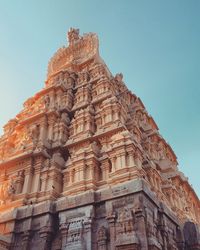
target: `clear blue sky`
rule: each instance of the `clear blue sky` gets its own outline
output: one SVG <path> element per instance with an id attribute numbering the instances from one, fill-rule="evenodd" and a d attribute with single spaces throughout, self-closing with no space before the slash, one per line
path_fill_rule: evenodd
<path id="1" fill-rule="evenodd" d="M 200 0 L 194 0 L 170 0 L 166 1 L 158 0 L 109 0 L 74 0 L 56 1 L 34 0 L 30 1 L 14 0 L 10 1 L 0 0 L 0 128 L 21 110 L 23 102 L 43 87 L 49 59 L 58 48 L 66 44 L 66 31 L 71 27 L 78 27 L 82 33 L 95 32 L 99 34 L 101 55 L 113 74 L 123 72 L 126 85 L 142 99 L 147 109 L 157 123 L 163 136 L 170 144 L 177 155 L 181 171 L 183 171 L 200 197 L 200 85 L 199 81 L 200 75 Z"/>

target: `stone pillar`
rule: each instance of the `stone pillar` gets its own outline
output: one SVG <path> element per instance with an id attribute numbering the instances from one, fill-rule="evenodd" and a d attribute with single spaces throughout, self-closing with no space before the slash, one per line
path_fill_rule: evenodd
<path id="1" fill-rule="evenodd" d="M 115 250 L 115 239 L 116 241 L 115 232 L 115 215 L 111 214 L 112 215 L 107 216 L 107 220 L 109 224 L 110 234 L 110 250 Z"/>
<path id="2" fill-rule="evenodd" d="M 126 157 L 125 152 L 120 155 L 121 159 L 121 168 L 127 167 L 126 166 Z"/>
<path id="3" fill-rule="evenodd" d="M 115 168 L 117 170 L 121 168 L 121 162 L 120 155 L 117 155 L 116 163 Z"/>
<path id="4" fill-rule="evenodd" d="M 24 231 L 22 238 L 21 249 L 22 250 L 27 250 L 28 248 L 30 235 L 30 231 Z"/>
<path id="5" fill-rule="evenodd" d="M 25 170 L 25 176 L 24 183 L 22 191 L 22 193 L 27 193 L 31 192 L 31 190 L 33 175 L 34 171 L 32 166 L 30 164 Z"/>
<path id="6" fill-rule="evenodd" d="M 59 129 L 60 134 L 59 132 L 59 138 L 58 139 L 60 143 L 65 143 L 67 139 L 68 135 L 67 137 L 67 127 L 63 122 L 61 124 L 60 122 Z"/>
<path id="7" fill-rule="evenodd" d="M 140 168 L 138 169 L 142 168 L 142 163 L 141 156 L 138 149 L 137 148 L 134 154 L 135 161 L 137 168 Z"/>
<path id="8" fill-rule="evenodd" d="M 109 159 L 105 158 L 101 161 L 101 165 L 103 174 L 103 180 L 107 180 L 109 177 L 109 165 L 108 160 Z"/>
<path id="9" fill-rule="evenodd" d="M 41 181 L 41 190 L 38 191 L 46 191 L 47 180 L 48 178 L 48 173 L 47 172 L 43 172 L 40 179 Z"/>
<path id="10" fill-rule="evenodd" d="M 38 157 L 37 159 L 36 157 L 36 162 L 34 168 L 35 169 L 34 174 L 34 182 L 32 184 L 32 192 L 37 192 L 39 191 L 40 183 L 40 173 L 42 162 L 42 157 Z"/>
<path id="11" fill-rule="evenodd" d="M 52 233 L 52 228 L 50 227 L 46 226 L 42 228 L 41 227 L 39 234 L 40 234 L 40 238 L 42 239 L 41 243 L 38 247 L 38 249 L 48 250 L 51 249 Z"/>
<path id="12" fill-rule="evenodd" d="M 56 121 L 56 117 L 57 118 L 55 114 L 53 114 L 53 115 L 49 117 L 48 122 L 48 140 L 51 141 L 53 140 L 53 133 L 54 125 Z"/>
<path id="13" fill-rule="evenodd" d="M 93 219 L 89 218 L 84 222 L 84 233 L 86 237 L 84 238 L 88 239 L 86 241 L 86 249 L 88 250 L 92 250 L 92 220 Z"/>
<path id="14" fill-rule="evenodd" d="M 79 181 L 83 181 L 84 179 L 84 172 L 85 166 L 84 168 L 84 163 L 78 168 L 79 174 L 78 173 L 79 177 Z"/>
<path id="15" fill-rule="evenodd" d="M 57 104 L 60 109 L 62 106 L 62 96 L 63 92 L 60 88 L 57 92 Z"/>
<path id="16" fill-rule="evenodd" d="M 47 135 L 47 120 L 45 116 L 41 121 L 40 124 L 40 133 L 39 144 L 43 144 L 42 145 L 45 143 Z"/>
<path id="17" fill-rule="evenodd" d="M 97 244 L 98 250 L 106 250 L 108 249 L 107 240 L 107 236 L 106 229 L 103 225 L 98 231 L 97 240 Z"/>
<path id="18" fill-rule="evenodd" d="M 55 106 L 55 95 L 54 91 L 51 91 L 49 95 L 50 97 L 50 109 L 53 110 L 54 110 Z"/>
<path id="19" fill-rule="evenodd" d="M 20 194 L 22 191 L 23 186 L 24 182 L 24 175 L 22 174 L 18 176 L 17 175 L 16 184 L 16 194 Z"/>
<path id="20" fill-rule="evenodd" d="M 135 160 L 134 162 L 133 152 L 130 152 L 129 157 L 129 163 L 130 167 L 136 166 L 135 165 Z"/>
<path id="21" fill-rule="evenodd" d="M 58 140 L 59 136 L 59 125 L 57 122 L 54 127 L 54 136 L 53 141 L 56 142 Z"/>
<path id="22" fill-rule="evenodd" d="M 145 218 L 145 214 L 143 210 L 143 203 L 142 198 L 140 195 L 138 198 L 138 202 L 137 207 L 135 212 L 135 216 L 136 220 L 135 221 L 137 229 L 137 234 L 140 240 L 140 250 L 148 250 L 148 246 L 146 230 Z"/>
<path id="23" fill-rule="evenodd" d="M 67 227 L 66 223 L 64 223 L 60 225 L 61 239 L 62 245 L 62 249 L 66 249 L 65 248 L 67 241 Z"/>
<path id="24" fill-rule="evenodd" d="M 110 172 L 114 172 L 117 168 L 116 166 L 117 158 L 115 156 L 110 159 L 111 161 L 112 167 L 112 171 Z"/>
<path id="25" fill-rule="evenodd" d="M 67 93 L 66 103 L 66 107 L 68 110 L 72 110 L 71 109 L 73 105 L 73 95 L 71 90 L 68 90 Z"/>

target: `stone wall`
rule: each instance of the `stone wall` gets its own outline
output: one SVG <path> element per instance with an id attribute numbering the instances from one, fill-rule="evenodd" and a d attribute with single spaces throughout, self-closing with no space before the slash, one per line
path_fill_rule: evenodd
<path id="1" fill-rule="evenodd" d="M 126 249 L 139 249 L 143 250 L 148 249 L 180 249 L 184 250 L 191 249 L 200 249 L 199 234 L 199 230 L 195 224 L 191 222 L 186 222 L 184 226 L 180 224 L 176 217 L 170 212 L 166 206 L 158 201 L 150 190 L 145 185 L 145 181 L 134 180 L 125 184 L 121 184 L 96 192 L 87 192 L 83 194 L 71 197 L 67 197 L 59 199 L 55 202 L 46 201 L 36 205 L 30 205 L 17 209 L 14 220 L 15 224 L 12 233 L 12 240 L 11 249 L 28 249 L 32 250 L 37 249 L 50 249 L 54 250 L 63 249 L 73 250 L 77 249 L 94 250 L 99 249 L 103 250 Z"/>

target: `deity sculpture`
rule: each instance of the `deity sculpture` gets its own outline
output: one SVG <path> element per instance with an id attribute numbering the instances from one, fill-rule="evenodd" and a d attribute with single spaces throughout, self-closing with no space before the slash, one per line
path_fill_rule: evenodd
<path id="1" fill-rule="evenodd" d="M 0 204 L 3 204 L 7 201 L 5 200 L 12 196 L 15 192 L 16 189 L 14 180 L 11 177 L 11 179 L 4 182 L 0 185 Z"/>
<path id="2" fill-rule="evenodd" d="M 45 109 L 48 109 L 50 105 L 50 98 L 47 94 L 45 97 L 44 95 L 44 101 Z"/>
<path id="3" fill-rule="evenodd" d="M 30 135 L 31 140 L 32 138 L 33 146 L 37 146 L 36 145 L 38 141 L 39 135 L 39 126 L 37 125 L 33 125 L 30 129 L 29 133 Z"/>

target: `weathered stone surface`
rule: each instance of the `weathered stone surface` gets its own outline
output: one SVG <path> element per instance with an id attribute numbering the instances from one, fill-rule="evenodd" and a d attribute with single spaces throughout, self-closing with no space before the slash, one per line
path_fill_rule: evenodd
<path id="1" fill-rule="evenodd" d="M 183 174 L 178 170 L 176 155 L 159 133 L 157 125 L 153 119 L 147 112 L 141 100 L 128 90 L 124 82 L 122 72 L 113 76 L 99 55 L 98 38 L 96 34 L 91 33 L 81 36 L 78 29 L 71 29 L 68 33 L 69 46 L 59 49 L 49 62 L 47 78 L 44 88 L 26 101 L 23 109 L 15 118 L 10 120 L 4 127 L 4 134 L 0 139 L 0 249 L 33 249 L 100 250 L 160 250 L 178 250 L 200 249 L 200 206 L 199 199 Z"/>

